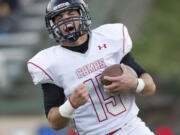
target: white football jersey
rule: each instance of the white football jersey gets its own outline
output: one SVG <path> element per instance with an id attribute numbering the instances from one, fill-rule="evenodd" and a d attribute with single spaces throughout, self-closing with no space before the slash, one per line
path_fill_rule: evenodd
<path id="1" fill-rule="evenodd" d="M 88 102 L 84 105 L 78 108 L 75 113 L 75 118 L 71 121 L 74 125 L 76 132 L 81 135 L 104 135 L 113 131 L 121 127 L 134 117 L 137 116 L 139 110 L 135 103 L 135 98 L 133 94 L 129 92 L 113 96 L 110 93 L 104 92 L 100 81 L 100 77 L 105 68 L 114 64 L 119 64 L 125 55 L 131 51 L 132 46 L 132 42 L 129 35 L 126 27 L 122 24 L 107 24 L 99 27 L 93 30 L 90 36 L 89 43 L 89 47 L 86 53 L 84 54 L 72 51 L 64 48 L 59 45 L 51 47 L 40 52 L 28 61 L 28 69 L 32 76 L 34 84 L 52 83 L 60 87 L 64 88 L 64 92 L 67 98 L 71 95 L 72 91 L 80 84 L 83 83 L 89 86 L 89 98 Z"/>

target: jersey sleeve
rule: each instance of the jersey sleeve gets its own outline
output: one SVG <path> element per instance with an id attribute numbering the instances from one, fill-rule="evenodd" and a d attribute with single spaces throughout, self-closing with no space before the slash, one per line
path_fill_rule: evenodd
<path id="1" fill-rule="evenodd" d="M 126 56 L 125 55 L 121 62 L 122 63 L 123 63 L 129 66 L 135 70 L 139 78 L 143 73 L 146 73 L 145 69 L 138 63 L 137 63 L 133 57 L 129 52 Z"/>
<path id="2" fill-rule="evenodd" d="M 124 24 L 122 28 L 123 36 L 123 51 L 124 55 L 125 55 L 131 51 L 132 47 L 132 41 L 129 34 L 129 33 L 127 28 Z"/>
<path id="3" fill-rule="evenodd" d="M 52 78 L 47 72 L 48 71 L 44 71 L 46 70 L 36 64 L 32 62 L 28 62 L 27 66 L 28 68 L 28 70 L 32 78 L 33 82 L 35 85 L 40 84 L 49 83 L 53 83 L 53 79 Z"/>

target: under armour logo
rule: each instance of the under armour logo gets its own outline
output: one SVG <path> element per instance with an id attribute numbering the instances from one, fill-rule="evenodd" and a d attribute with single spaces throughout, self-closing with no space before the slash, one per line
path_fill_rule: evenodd
<path id="1" fill-rule="evenodd" d="M 105 44 L 101 46 L 100 44 L 98 47 L 99 51 L 100 50 L 104 48 L 107 48 L 107 45 Z"/>

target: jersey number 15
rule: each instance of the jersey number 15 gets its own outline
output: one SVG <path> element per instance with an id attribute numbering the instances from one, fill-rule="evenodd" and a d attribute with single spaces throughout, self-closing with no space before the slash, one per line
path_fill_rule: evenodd
<path id="1" fill-rule="evenodd" d="M 113 116 L 116 116 L 126 111 L 126 108 L 123 103 L 121 99 L 120 95 L 113 96 L 109 93 L 108 92 L 104 92 L 103 88 L 100 81 L 101 74 L 98 75 L 94 77 L 96 78 L 91 78 L 85 81 L 84 80 L 84 84 L 88 85 L 90 89 L 89 92 L 90 101 L 91 101 L 93 108 L 99 121 L 100 122 L 104 121 L 108 119 L 108 115 L 106 114 L 109 114 Z"/>

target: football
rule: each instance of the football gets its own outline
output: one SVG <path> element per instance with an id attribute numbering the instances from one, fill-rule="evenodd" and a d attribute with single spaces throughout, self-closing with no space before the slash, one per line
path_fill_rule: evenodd
<path id="1" fill-rule="evenodd" d="M 121 65 L 120 64 L 117 64 L 110 66 L 103 71 L 100 79 L 102 84 L 105 85 L 109 85 L 113 82 L 104 79 L 104 76 L 111 76 L 109 77 L 121 76 L 123 72 L 122 68 L 121 70 Z M 130 67 L 131 66 L 125 65 L 126 69 L 130 71 L 132 75 L 133 75 L 137 77 L 137 76 L 136 72 Z"/>
<path id="2" fill-rule="evenodd" d="M 113 82 L 104 79 L 104 76 L 108 76 L 113 77 L 122 75 L 123 72 L 121 68 L 120 64 L 116 64 L 111 66 L 110 66 L 103 71 L 100 80 L 101 78 L 101 83 L 104 85 L 109 85 Z"/>

